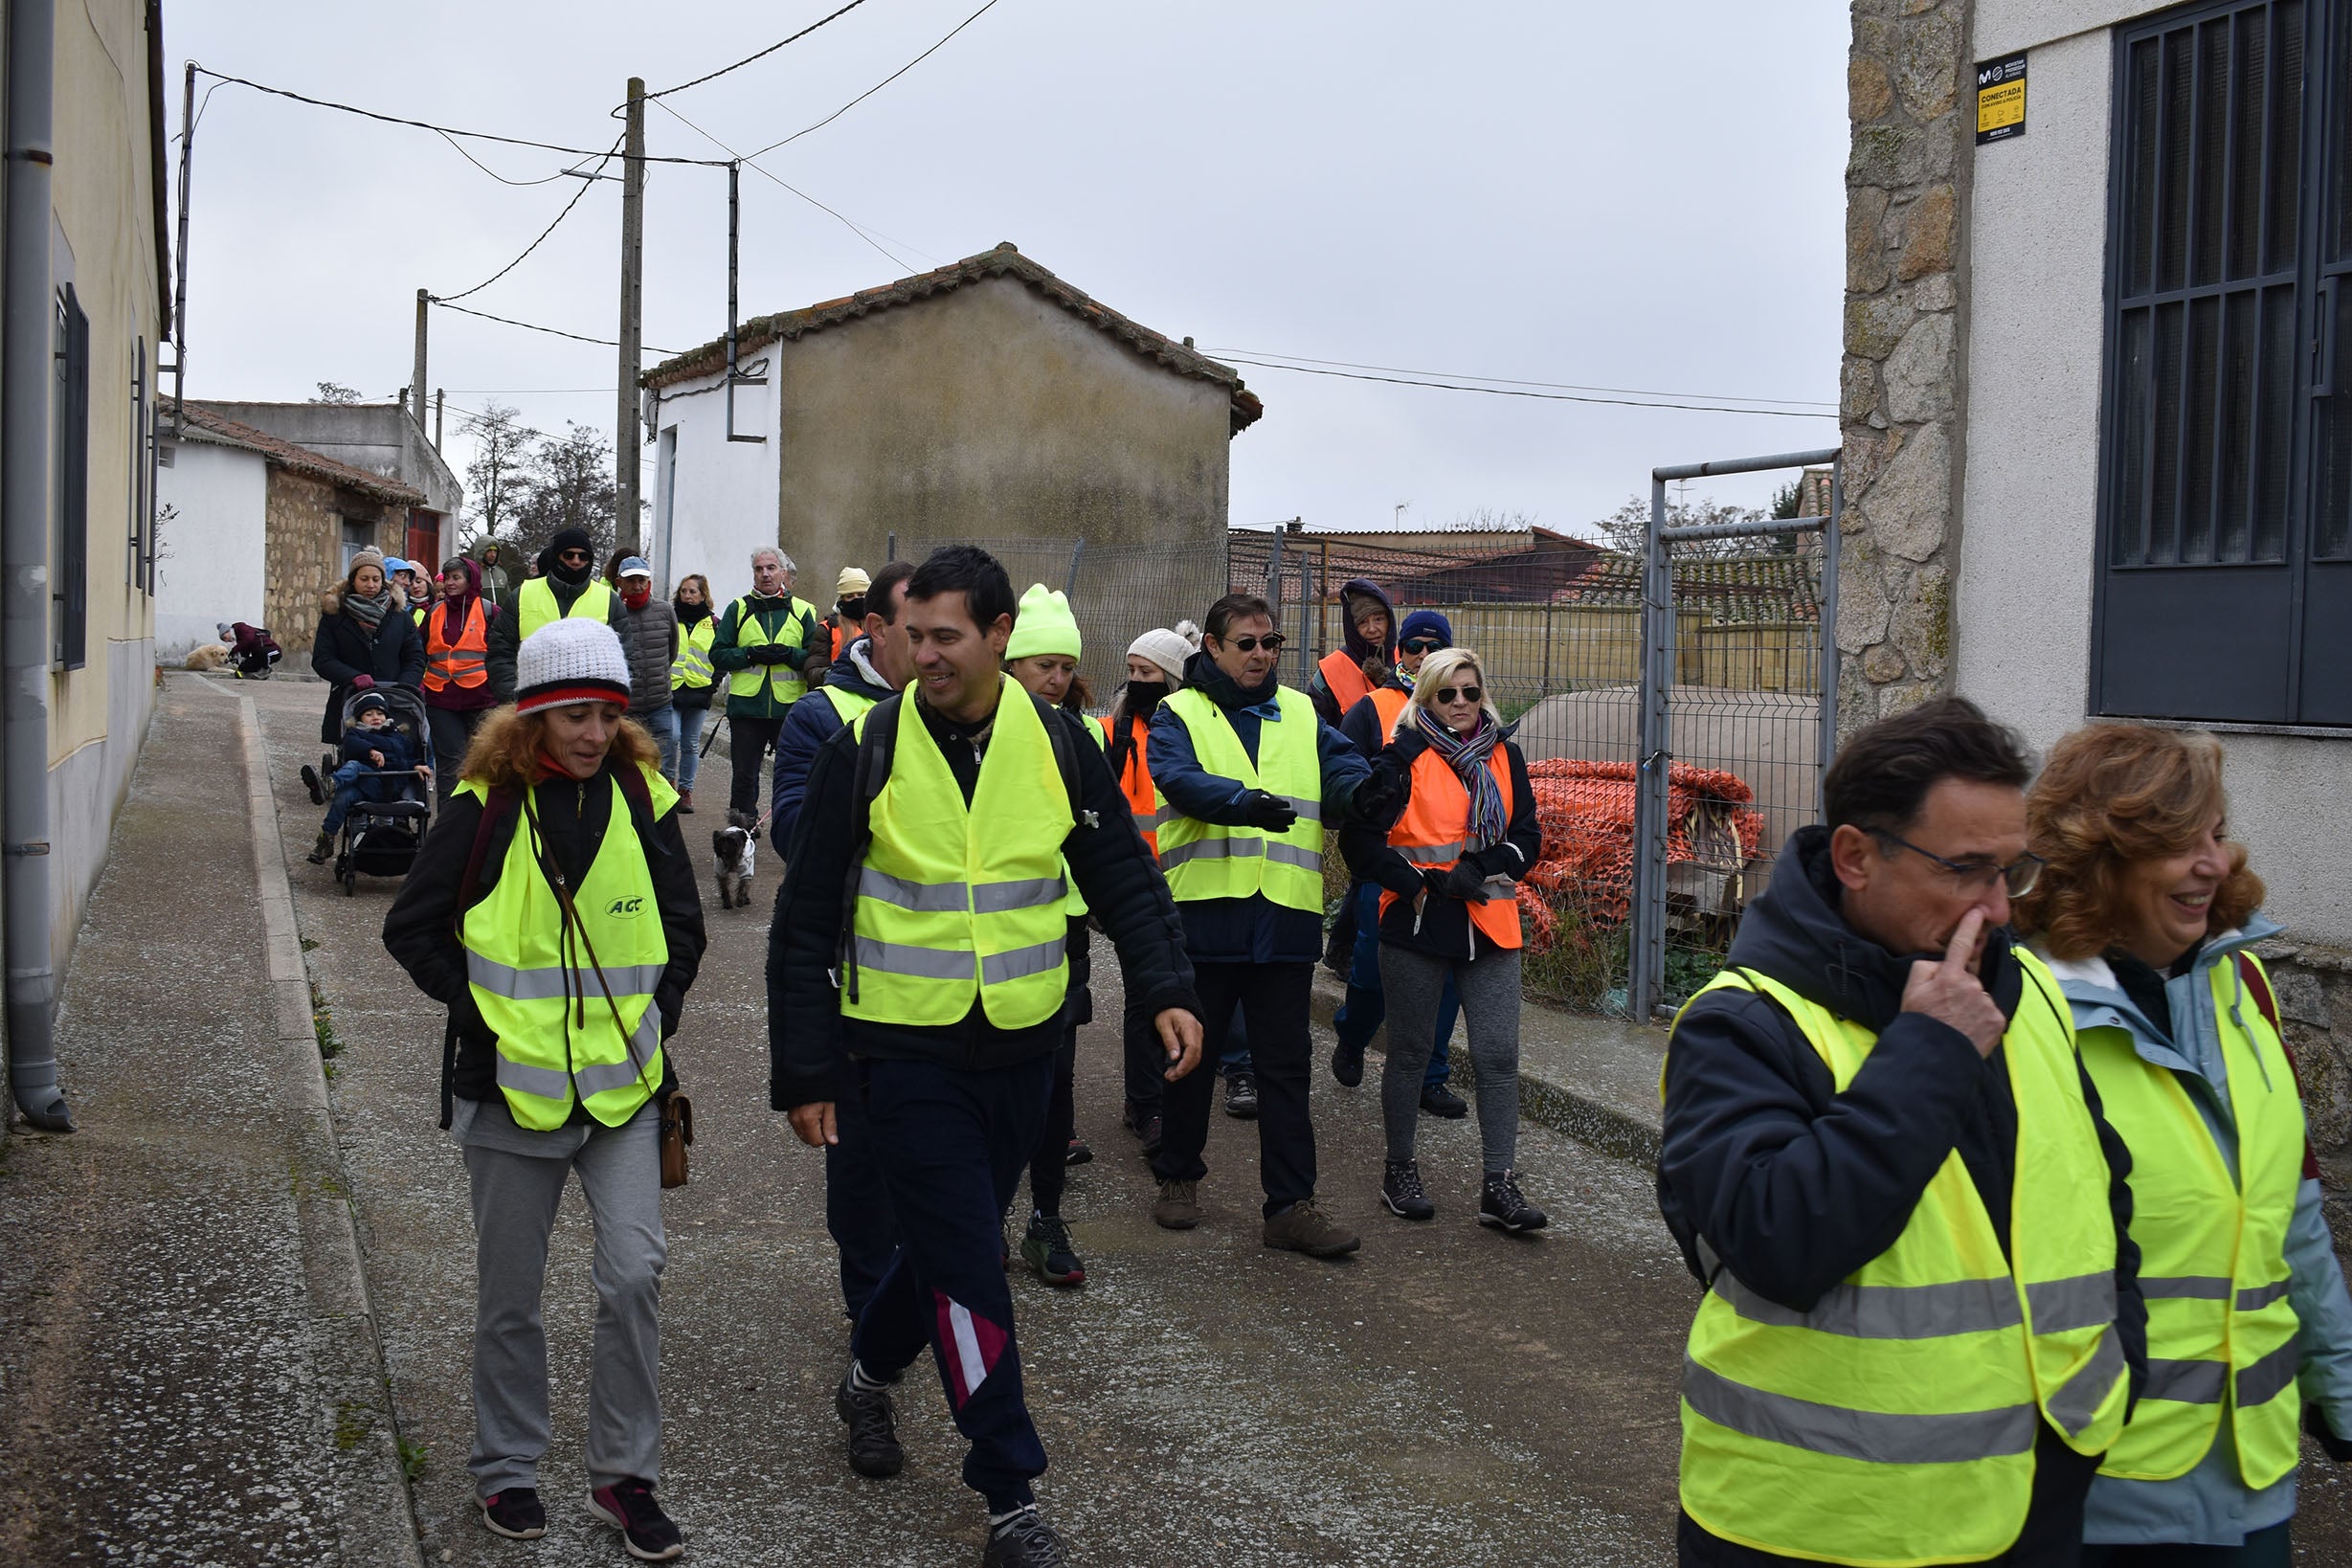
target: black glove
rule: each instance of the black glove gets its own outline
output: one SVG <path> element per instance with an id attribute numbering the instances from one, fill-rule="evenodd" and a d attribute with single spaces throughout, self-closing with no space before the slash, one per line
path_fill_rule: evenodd
<path id="1" fill-rule="evenodd" d="M 770 643 L 757 645 L 746 650 L 746 657 L 750 661 L 763 665 L 773 665 L 785 661 L 787 650 L 776 644 Z"/>
<path id="2" fill-rule="evenodd" d="M 1464 860 L 1445 871 L 1440 889 L 1444 894 L 1469 904 L 1486 904 L 1491 896 L 1487 885 L 1485 873 Z"/>
<path id="3" fill-rule="evenodd" d="M 2352 1439 L 2340 1438 L 2332 1431 L 2319 1404 L 2313 1402 L 2304 1405 L 2304 1427 L 2318 1443 L 2329 1458 L 2341 1464 L 2352 1464 Z"/>
<path id="4" fill-rule="evenodd" d="M 1354 820 L 1370 825 L 1378 825 L 1396 813 L 1402 795 L 1401 782 L 1395 769 L 1376 763 L 1370 775 L 1358 785 L 1351 800 L 1350 811 Z"/>
<path id="5" fill-rule="evenodd" d="M 1244 802 L 1247 822 L 1251 826 L 1271 834 L 1287 833 L 1298 819 L 1296 810 L 1284 798 L 1261 789 L 1250 792 Z"/>

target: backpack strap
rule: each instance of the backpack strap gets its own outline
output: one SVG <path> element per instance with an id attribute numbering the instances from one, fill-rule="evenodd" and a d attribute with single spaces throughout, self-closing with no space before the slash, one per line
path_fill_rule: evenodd
<path id="1" fill-rule="evenodd" d="M 2251 995 L 2261 1015 L 2274 1030 L 2294 1078 L 2299 1099 L 2303 1089 L 2299 1067 L 2294 1049 L 2287 1041 L 2275 997 L 2263 968 L 2251 952 L 2241 951 L 2234 955 L 2241 980 Z M 2317 1179 L 2320 1173 L 2307 1128 L 2302 1176 L 2307 1179 Z"/>

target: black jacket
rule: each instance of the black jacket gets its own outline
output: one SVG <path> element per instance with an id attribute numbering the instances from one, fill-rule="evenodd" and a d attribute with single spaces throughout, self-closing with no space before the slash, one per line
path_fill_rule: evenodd
<path id="1" fill-rule="evenodd" d="M 1990 1215 L 2012 1213 L 2017 1110 L 2001 1049 L 1982 1059 L 1962 1033 L 1921 1014 L 1901 1012 L 1901 997 L 1915 956 L 1893 954 L 1859 935 L 1843 920 L 1826 828 L 1810 825 L 1790 836 L 1768 891 L 1748 908 L 1729 955 L 1731 964 L 1759 972 L 1877 1036 L 1870 1057 L 1843 1094 L 1834 1092 L 1829 1070 L 1782 1009 L 1760 993 L 1716 990 L 1692 1004 L 1675 1027 L 1669 1050 L 1659 1185 L 1661 1205 L 1679 1237 L 1694 1231 L 1751 1291 L 1801 1312 L 1895 1242 L 1928 1183 L 1956 1150 Z M 2087 1070 L 2080 1080 L 2110 1171 L 2108 1196 L 2117 1244 L 2117 1325 L 2137 1396 L 2146 1373 L 2145 1308 L 2138 1285 L 2139 1252 L 2131 1236 L 2130 1152 L 2108 1124 Z M 2021 1004 L 2067 1009 L 2062 996 L 2026 997 L 2027 979 L 2005 930 L 1993 933 L 1981 968 L 1993 999 L 2012 1018 Z M 2005 1252 L 2008 1229 L 1995 1225 Z"/>
<path id="2" fill-rule="evenodd" d="M 521 636 L 521 595 L 525 583 L 515 585 L 514 607 L 494 617 L 488 624 L 486 661 L 490 684 L 502 703 L 513 699 L 516 681 L 516 661 Z M 560 609 L 566 611 L 587 591 L 591 581 L 601 582 L 583 569 L 578 582 L 570 582 L 551 570 L 545 577 Z M 617 591 L 609 591 L 604 619 L 611 625 L 624 613 Z"/>
<path id="3" fill-rule="evenodd" d="M 1429 746 L 1422 734 L 1412 732 L 1385 747 L 1374 760 L 1372 777 L 1357 791 L 1357 801 L 1378 803 L 1380 808 L 1367 819 L 1352 811 L 1339 832 L 1339 847 L 1354 878 L 1400 894 L 1379 919 L 1379 940 L 1434 956 L 1464 960 L 1492 950 L 1483 941 L 1473 947 L 1468 904 L 1439 891 L 1445 873 L 1418 868 L 1387 841 L 1410 802 L 1414 765 Z M 1509 735 L 1499 743 L 1507 757 L 1512 789 L 1509 825 L 1503 841 L 1465 855 L 1462 860 L 1489 877 L 1508 877 L 1515 883 L 1534 867 L 1540 856 L 1541 829 L 1525 759 Z M 1417 920 L 1412 901 L 1425 888 L 1430 894 Z"/>
<path id="4" fill-rule="evenodd" d="M 862 647 L 870 655 L 870 640 L 860 635 L 825 671 L 822 687 L 813 689 L 792 706 L 776 739 L 772 773 L 771 843 L 791 844 L 812 766 L 822 746 L 844 728 L 839 708 L 825 691 L 834 689 L 880 703 L 894 694 L 889 687 L 868 680 L 853 656 Z"/>
<path id="5" fill-rule="evenodd" d="M 464 952 L 458 936 L 460 886 L 483 809 L 472 793 L 455 794 L 440 807 L 383 926 L 384 946 L 425 995 L 450 1010 L 458 1030 L 459 1045 L 452 1087 L 459 1098 L 496 1100 L 496 1044 L 468 990 Z M 668 947 L 668 961 L 653 995 L 665 1041 L 675 1030 L 706 943 L 697 880 L 673 810 L 661 817 L 643 840 Z M 604 772 L 584 785 L 563 775 L 549 778 L 534 788 L 533 805 L 551 856 L 574 886 L 592 864 L 609 824 L 613 796 L 609 758 Z M 494 828 L 479 869 L 472 902 L 478 902 L 494 888 L 521 816 L 520 809 Z M 675 1067 L 665 1050 L 663 1095 L 675 1086 Z"/>
<path id="6" fill-rule="evenodd" d="M 398 589 L 392 590 L 392 605 L 372 630 L 344 609 L 340 586 L 323 596 L 321 618 L 312 648 L 312 669 L 330 685 L 322 724 L 321 740 L 325 745 L 338 745 L 344 731 L 343 709 L 357 677 L 366 673 L 376 684 L 420 686 L 425 668 L 423 638 Z"/>
<path id="7" fill-rule="evenodd" d="M 1030 1029 L 1001 1030 L 989 1022 L 977 1002 L 962 1021 L 949 1026 L 907 1026 L 842 1018 L 834 978 L 846 880 L 851 872 L 856 736 L 846 728 L 823 745 L 811 770 L 771 930 L 767 977 L 773 1107 L 777 1109 L 841 1098 L 847 1057 L 927 1060 L 974 1070 L 1001 1066 L 1055 1051 L 1064 1024 L 1059 1015 Z M 1065 726 L 1077 769 L 1081 811 L 1094 815 L 1096 826 L 1081 820 L 1064 843 L 1070 875 L 1119 952 L 1128 1007 L 1150 1014 L 1179 1007 L 1202 1015 L 1176 907 L 1098 745 L 1084 733 L 1086 719 L 1038 704 L 1045 723 Z M 971 748 L 945 720 L 921 704 L 917 706 L 969 802 L 979 772 Z M 1005 700 L 1035 700 L 1008 682 Z"/>

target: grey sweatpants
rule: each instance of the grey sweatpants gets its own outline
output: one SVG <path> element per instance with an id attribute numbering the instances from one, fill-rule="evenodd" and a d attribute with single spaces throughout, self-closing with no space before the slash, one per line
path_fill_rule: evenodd
<path id="1" fill-rule="evenodd" d="M 472 1376 L 477 1430 L 469 1469 L 482 1498 L 508 1487 L 538 1487 L 537 1467 L 550 1442 L 546 1340 L 540 1310 L 550 1235 L 569 1176 L 576 1170 L 594 1227 L 593 1279 L 597 1293 L 585 1457 L 591 1490 L 635 1477 L 658 1482 L 661 1463 L 661 1413 L 658 1391 L 660 1279 L 667 1256 L 660 1207 L 659 1113 L 650 1104 L 621 1129 L 594 1128 L 570 1157 L 546 1157 L 470 1143 L 464 1148 L 477 1239 L 477 1313 Z"/>
<path id="2" fill-rule="evenodd" d="M 1498 1174 L 1513 1168 L 1518 1119 L 1518 1076 L 1522 954 L 1515 949 L 1488 949 L 1469 961 L 1440 958 L 1384 942 L 1378 955 L 1387 1006 L 1385 1057 L 1381 1096 L 1389 1160 L 1413 1160 L 1421 1097 L 1444 983 L 1449 973 L 1456 983 L 1475 1081 L 1484 1173 Z"/>

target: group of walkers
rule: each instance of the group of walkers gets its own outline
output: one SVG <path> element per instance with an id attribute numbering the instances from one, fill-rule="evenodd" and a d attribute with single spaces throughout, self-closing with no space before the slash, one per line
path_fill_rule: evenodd
<path id="1" fill-rule="evenodd" d="M 1425 1223 L 1451 1200 L 1418 1163 L 1418 1120 L 1453 1098 L 1429 1066 L 1463 1021 L 1481 1139 L 1475 1221 L 1512 1233 L 1549 1223 L 1518 1187 L 1519 882 L 1540 852 L 1533 789 L 1478 657 L 1431 611 L 1398 618 L 1375 584 L 1347 585 L 1346 638 L 1301 692 L 1278 679 L 1285 636 L 1263 599 L 1229 594 L 1191 624 L 1138 635 L 1107 717 L 1094 720 L 1069 601 L 967 546 L 840 579 L 832 616 L 794 597 L 790 558 L 758 551 L 750 594 L 721 608 L 696 576 L 663 608 L 632 557 L 592 583 L 588 549 L 560 541 L 482 643 L 497 706 L 478 708 L 445 809 L 385 923 L 387 948 L 449 1016 L 442 1110 L 469 1170 L 479 1249 L 473 1474 L 488 1529 L 526 1538 L 547 1528 L 536 1475 L 549 1438 L 539 1298 L 557 1199 L 575 1168 L 594 1221 L 598 1314 L 588 1426 L 589 1510 L 648 1561 L 684 1549 L 659 1500 L 660 1136 L 678 1078 L 665 1051 L 705 946 L 699 897 L 677 820 L 691 799 L 693 738 L 726 678 L 733 813 L 756 816 L 759 763 L 773 749 L 770 838 L 786 852 L 767 963 L 771 1103 L 823 1160 L 849 1348 L 834 1400 L 851 1469 L 879 1480 L 902 1470 L 895 1395 L 928 1348 L 987 1512 L 986 1565 L 1066 1561 L 1033 1490 L 1048 1462 L 1026 1400 L 1008 1265 L 1072 1288 L 1087 1275 L 1061 1205 L 1077 1138 L 1073 1073 L 1078 1028 L 1092 1018 L 1088 932 L 1107 936 L 1122 974 L 1125 1122 L 1145 1144 L 1162 1228 L 1200 1225 L 1214 1071 L 1254 1089 L 1266 1246 L 1337 1259 L 1361 1239 L 1318 1206 L 1310 989 L 1327 944 L 1350 980 L 1328 1070 L 1351 1087 L 1383 1021 L 1381 1204 L 1401 1221 Z M 2293 1065 L 2260 960 L 2260 885 L 2225 831 L 2218 746 L 2191 732 L 2102 725 L 2062 741 L 2038 782 L 2015 735 L 1952 698 L 1861 730 L 1827 774 L 1826 824 L 1802 830 L 1668 1046 L 1660 1205 L 1706 1291 L 1683 1367 L 1683 1562 L 2284 1564 L 2299 1429 L 2352 1459 L 2352 1310 L 2318 1206 Z M 381 573 L 353 567 L 336 653 L 354 685 L 423 661 Z M 1326 941 L 1325 836 L 1347 861 L 1351 926 Z M 434 610 L 458 638 L 491 591 L 469 571 Z"/>

